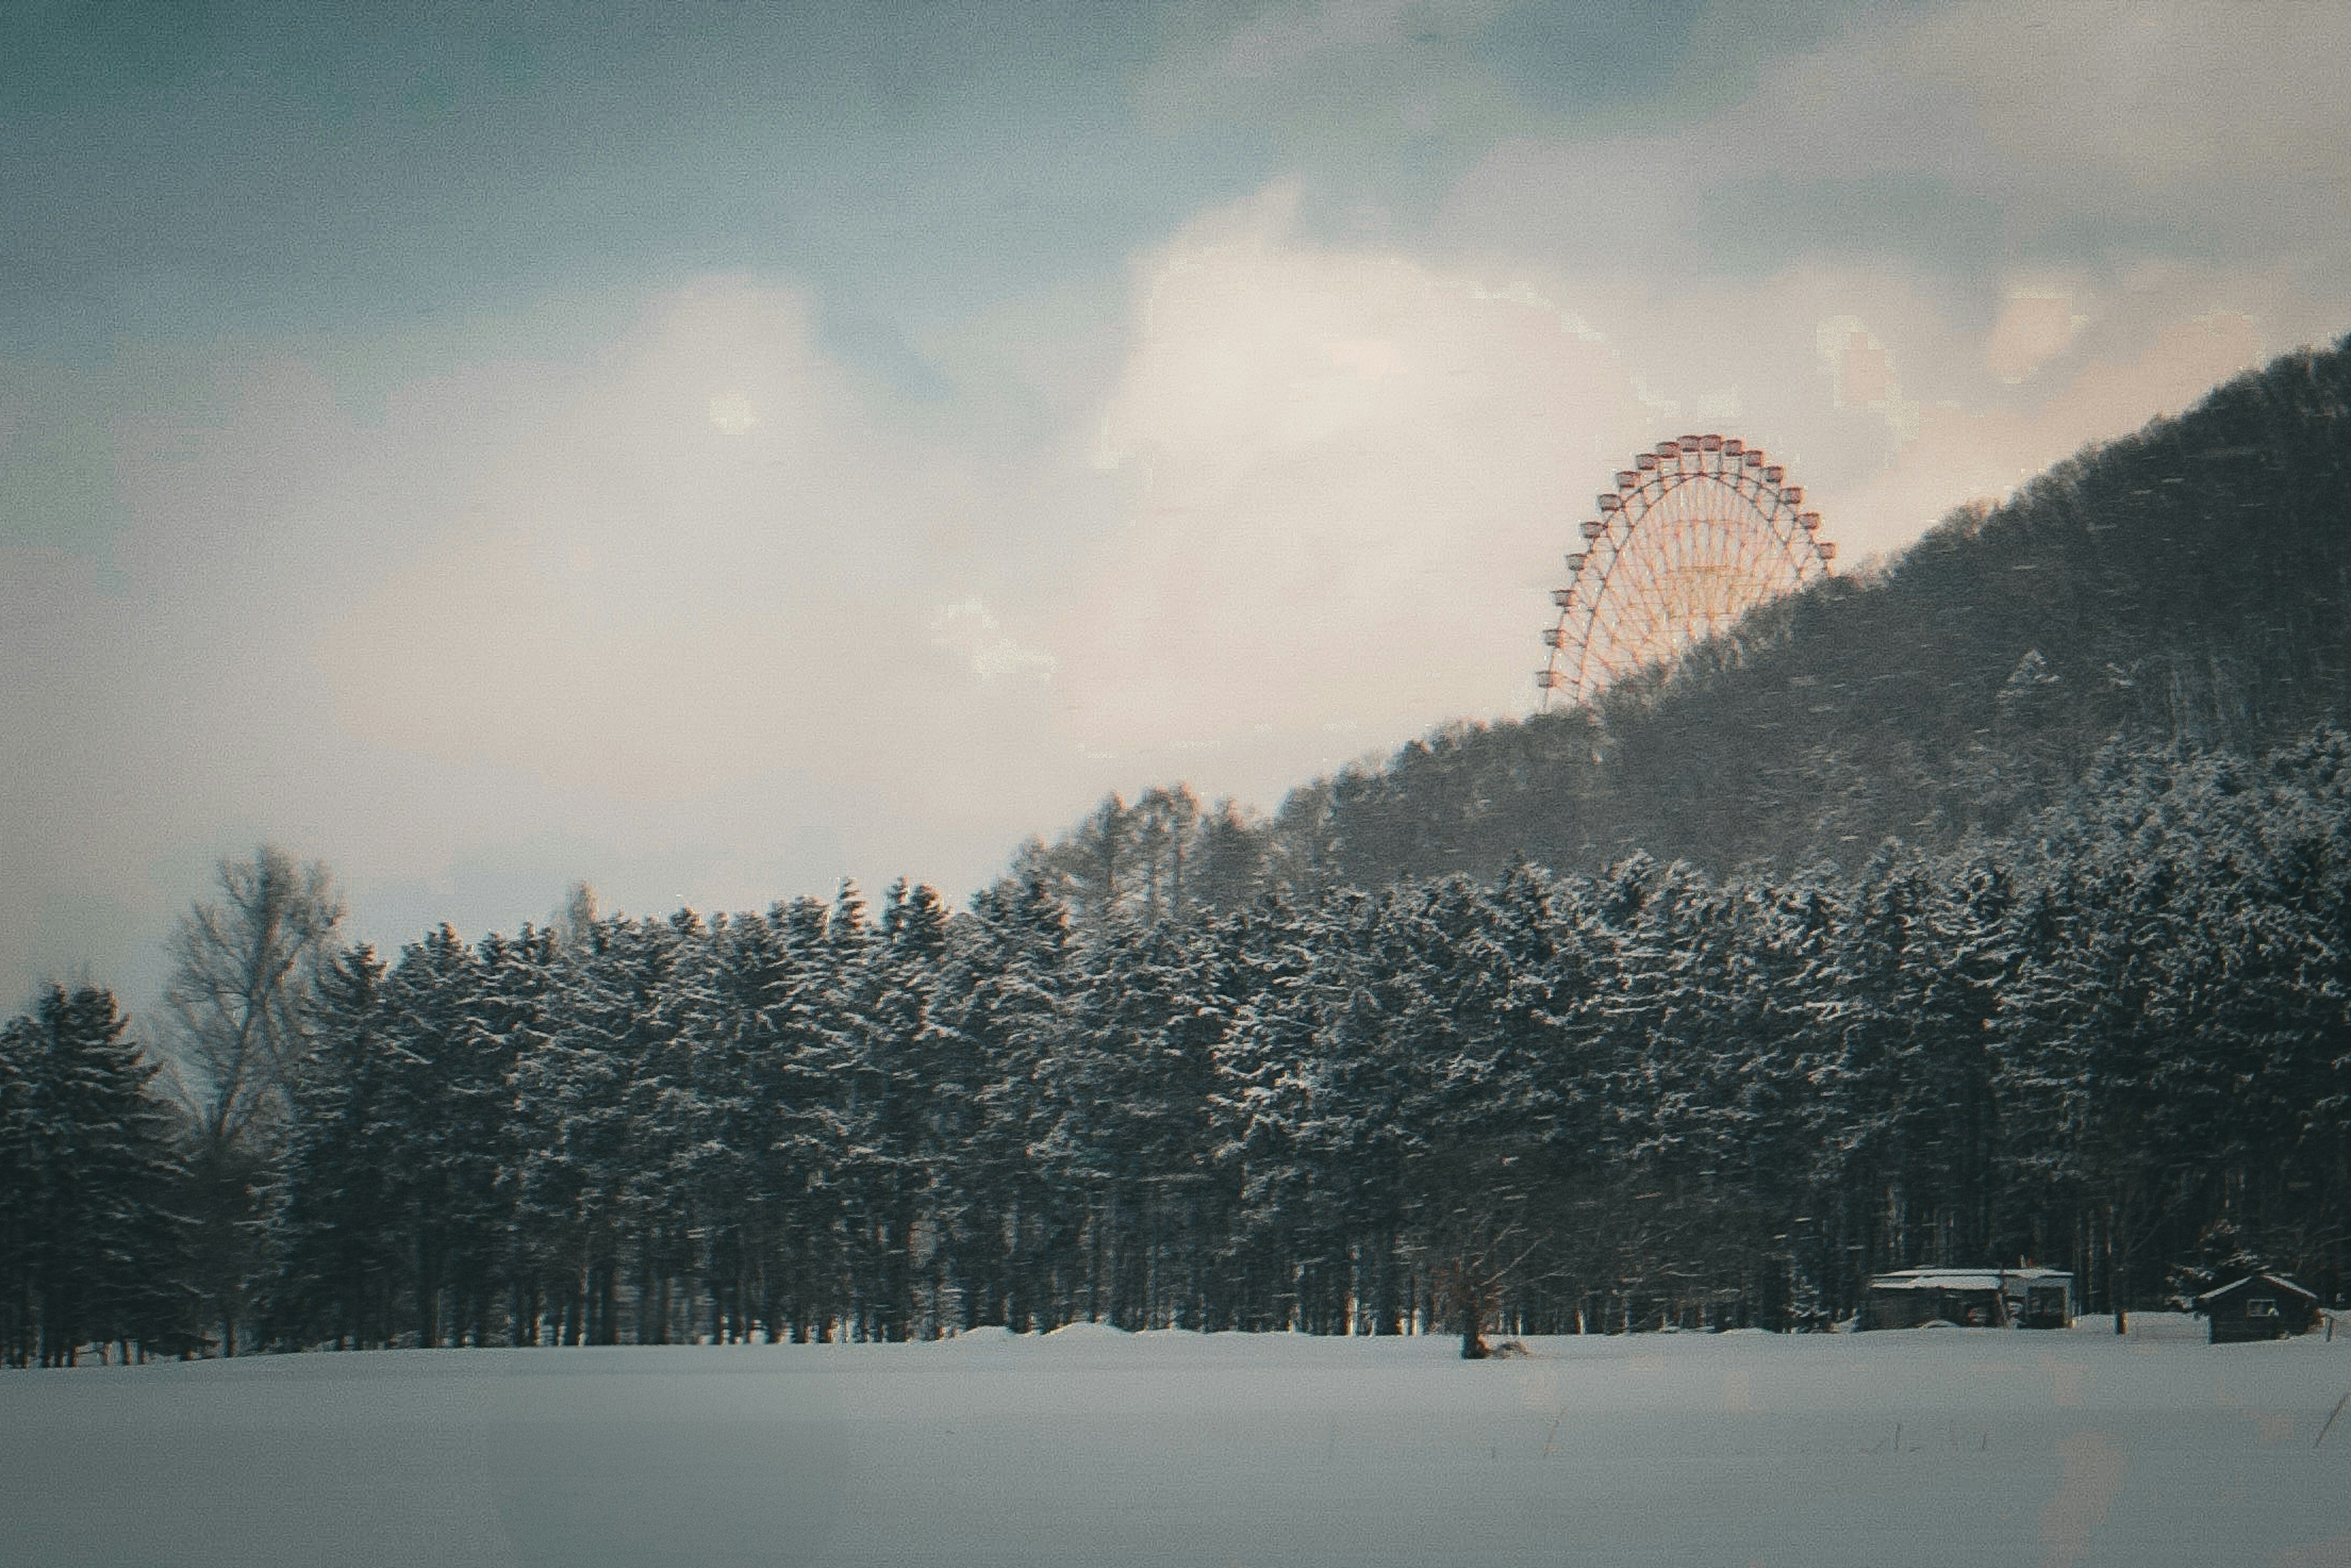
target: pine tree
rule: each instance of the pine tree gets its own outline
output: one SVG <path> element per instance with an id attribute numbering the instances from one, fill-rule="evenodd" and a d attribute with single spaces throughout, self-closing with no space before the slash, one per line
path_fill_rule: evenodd
<path id="1" fill-rule="evenodd" d="M 406 1282 L 406 1264 L 385 1203 L 387 1185 L 399 1162 L 404 1130 L 388 1121 L 389 1078 L 395 1065 L 381 1004 L 386 967 L 371 947 L 363 946 L 336 955 L 320 976 L 312 1043 L 294 1078 L 290 1130 L 277 1205 L 271 1215 L 280 1270 L 270 1298 L 270 1338 L 297 1346 L 330 1340 L 337 1349 L 386 1345 L 396 1333 L 394 1297 Z"/>
<path id="2" fill-rule="evenodd" d="M 1039 880 L 990 891 L 975 902 L 972 942 L 963 949 L 952 993 L 961 998 L 953 1026 L 976 1068 L 972 1110 L 956 1170 L 960 1202 L 946 1218 L 955 1270 L 962 1285 L 965 1327 L 998 1323 L 1018 1330 L 1057 1325 L 1054 1266 L 1079 1228 L 1069 1197 L 1048 1183 L 1030 1153 L 1050 1133 L 1056 1113 L 1040 1071 L 1061 1045 L 1075 956 L 1067 910 Z"/>
<path id="3" fill-rule="evenodd" d="M 536 1257 L 552 1260 L 564 1343 L 620 1343 L 623 1287 L 634 1287 L 637 1337 L 650 1341 L 667 1332 L 657 1301 L 665 1245 L 677 1239 L 664 1228 L 662 1123 L 648 1119 L 669 1083 L 676 1037 L 664 1011 L 666 984 L 678 959 L 679 932 L 663 922 L 599 917 L 560 956 L 561 1023 L 514 1065 L 515 1111 L 525 1140 L 517 1191 L 527 1244 Z"/>
<path id="4" fill-rule="evenodd" d="M 1328 912 L 1302 910 L 1276 893 L 1218 922 L 1214 930 L 1223 991 L 1232 998 L 1234 1019 L 1217 1052 L 1209 1110 L 1211 1166 L 1230 1230 L 1214 1288 L 1203 1293 L 1205 1327 L 1264 1329 L 1286 1325 L 1293 1304 L 1299 1239 L 1317 1201 L 1317 1149 L 1310 1138 L 1315 1106 L 1311 1079 L 1319 1022 L 1333 983 L 1330 970 L 1348 949 Z"/>
<path id="5" fill-rule="evenodd" d="M 36 1353 L 38 1332 L 39 1249 L 45 1244 L 42 1121 L 47 1110 L 42 1069 L 30 1020 L 20 1017 L 0 1024 L 0 1365 L 26 1366 Z"/>
<path id="6" fill-rule="evenodd" d="M 943 1030 L 936 1017 L 941 968 L 950 951 L 947 913 L 933 889 L 899 881 L 886 894 L 878 942 L 867 954 L 867 983 L 859 990 L 860 1040 L 857 1056 L 859 1147 L 865 1152 L 850 1181 L 863 1232 L 871 1279 L 860 1294 L 872 1304 L 873 1337 L 900 1342 L 914 1336 L 916 1281 L 923 1260 L 918 1254 L 929 1199 L 949 1150 L 938 1137 L 935 1072 Z"/>
<path id="7" fill-rule="evenodd" d="M 177 1155 L 176 1119 L 152 1086 L 160 1070 L 126 1034 L 128 1024 L 110 992 L 89 986 L 69 993 L 53 983 L 41 991 L 33 1012 L 0 1029 L 5 1149 L 13 1192 L 6 1207 L 9 1358 L 20 1366 L 37 1355 L 43 1365 L 72 1365 L 87 1346 L 183 1352 L 190 1345 L 194 1302 L 187 1276 L 188 1222 L 176 1207 L 188 1176 Z"/>

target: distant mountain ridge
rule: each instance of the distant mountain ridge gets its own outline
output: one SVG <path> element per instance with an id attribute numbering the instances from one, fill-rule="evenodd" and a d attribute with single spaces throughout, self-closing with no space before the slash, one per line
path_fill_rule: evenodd
<path id="1" fill-rule="evenodd" d="M 1382 768 L 1355 767 L 1294 789 L 1270 820 L 1200 809 L 1186 789 L 1155 790 L 1133 807 L 1113 799 L 1055 843 L 1025 846 L 1012 869 L 1059 887 L 1082 918 L 1240 900 L 1270 886 L 1301 893 L 1458 872 L 1488 878 L 1520 856 L 1562 869 L 1591 869 L 1636 851 L 1719 872 L 1740 865 L 1855 864 L 1890 838 L 1934 848 L 2007 829 L 2066 791 L 2091 759 L 2117 739 L 2256 751 L 2351 709 L 2351 337 L 2326 350 L 2297 351 L 2219 387 L 2189 412 L 2075 455 L 2030 483 L 2004 506 L 1958 511 L 1878 573 L 1834 579 L 1766 607 L 1666 670 L 1615 685 L 1589 707 L 1492 725 L 1452 725 L 1404 747 Z"/>

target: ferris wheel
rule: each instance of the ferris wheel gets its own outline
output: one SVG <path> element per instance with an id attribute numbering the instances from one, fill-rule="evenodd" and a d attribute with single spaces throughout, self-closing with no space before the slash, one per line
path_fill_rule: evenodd
<path id="1" fill-rule="evenodd" d="M 1544 636 L 1551 658 L 1536 678 L 1545 710 L 1558 693 L 1570 704 L 1583 701 L 1620 676 L 1670 660 L 1689 644 L 1728 632 L 1749 610 L 1827 575 L 1836 546 L 1820 536 L 1821 515 L 1802 509 L 1803 492 L 1759 448 L 1712 433 L 1662 442 L 1615 476 L 1616 488 L 1598 497 L 1598 516 L 1580 525 L 1585 548 L 1566 557 L 1569 584 L 1552 592 L 1559 617 Z"/>

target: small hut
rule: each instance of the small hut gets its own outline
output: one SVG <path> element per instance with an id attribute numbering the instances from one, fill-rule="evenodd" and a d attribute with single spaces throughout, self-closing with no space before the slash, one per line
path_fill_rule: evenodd
<path id="1" fill-rule="evenodd" d="M 2071 1326 L 2074 1317 L 2074 1276 L 2070 1271 L 2028 1266 L 2002 1270 L 2003 1290 L 2009 1303 L 2011 1318 L 2018 1327 L 2032 1329 L 2063 1329 Z"/>
<path id="2" fill-rule="evenodd" d="M 2318 1304 L 2316 1294 L 2283 1275 L 2257 1272 L 2195 1297 L 2195 1311 L 2208 1318 L 2210 1342 L 2216 1343 L 2282 1338 L 2308 1332 L 2316 1318 Z"/>
<path id="3" fill-rule="evenodd" d="M 1866 1330 L 1908 1328 L 1935 1323 L 1978 1327 L 2006 1326 L 2010 1321 L 1999 1274 L 1991 1270 L 1919 1269 L 1878 1275 L 1870 1280 L 1857 1326 Z"/>
<path id="4" fill-rule="evenodd" d="M 2028 1267 L 2004 1270 L 1914 1269 L 1876 1275 L 1870 1279 L 1856 1327 L 1866 1330 L 1905 1328 L 1937 1323 L 1978 1327 L 2064 1328 L 2073 1319 L 2072 1274 L 2060 1270 Z"/>

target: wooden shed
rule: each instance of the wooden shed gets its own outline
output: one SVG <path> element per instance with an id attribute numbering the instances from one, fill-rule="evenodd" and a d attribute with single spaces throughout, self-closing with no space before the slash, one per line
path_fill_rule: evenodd
<path id="1" fill-rule="evenodd" d="M 1939 1322 L 1976 1327 L 2064 1328 L 2073 1319 L 2073 1275 L 2062 1270 L 2027 1267 L 2013 1269 L 1913 1269 L 1874 1276 L 1869 1281 L 1856 1327 L 1865 1330 L 1905 1328 Z"/>
<path id="2" fill-rule="evenodd" d="M 2194 1298 L 2196 1311 L 2208 1318 L 2210 1342 L 2216 1343 L 2282 1338 L 2308 1332 L 2315 1321 L 2319 1305 L 2315 1293 L 2281 1275 L 2263 1272 L 2252 1274 Z"/>
<path id="3" fill-rule="evenodd" d="M 2035 1329 L 2063 1329 L 2071 1326 L 2075 1313 L 2074 1278 L 2070 1271 L 2037 1267 L 2022 1267 L 2002 1271 L 2003 1289 L 2010 1303 L 2012 1320 L 2018 1327 Z"/>

